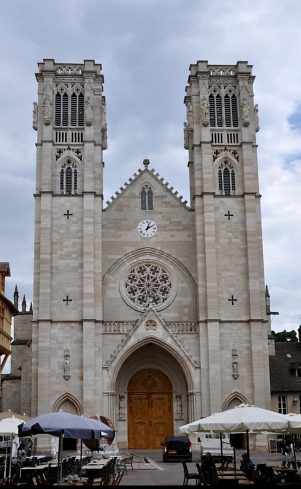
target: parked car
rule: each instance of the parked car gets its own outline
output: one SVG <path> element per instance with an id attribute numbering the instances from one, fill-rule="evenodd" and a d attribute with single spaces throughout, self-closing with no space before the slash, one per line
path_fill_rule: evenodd
<path id="1" fill-rule="evenodd" d="M 166 436 L 162 444 L 163 448 L 163 462 L 180 461 L 185 461 L 192 462 L 192 452 L 191 443 L 188 436 Z"/>

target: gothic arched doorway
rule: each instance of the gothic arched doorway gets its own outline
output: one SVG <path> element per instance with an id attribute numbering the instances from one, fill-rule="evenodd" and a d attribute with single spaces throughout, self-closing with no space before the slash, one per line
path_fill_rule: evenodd
<path id="1" fill-rule="evenodd" d="M 166 436 L 173 434 L 173 419 L 172 388 L 171 383 L 167 376 L 160 371 L 155 369 L 144 369 L 136 373 L 130 380 L 128 386 L 128 448 L 139 448 L 143 449 L 150 448 L 160 448 L 160 444 Z"/>

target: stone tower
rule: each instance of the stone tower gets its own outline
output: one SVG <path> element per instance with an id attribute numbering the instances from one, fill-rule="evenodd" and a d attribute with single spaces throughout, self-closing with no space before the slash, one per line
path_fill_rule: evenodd
<path id="1" fill-rule="evenodd" d="M 94 325 L 96 319 L 102 320 L 102 297 L 101 242 L 103 150 L 107 147 L 105 99 L 102 94 L 103 78 L 100 65 L 91 60 L 85 60 L 83 64 L 62 65 L 46 58 L 39 66 L 39 71 L 36 76 L 38 83 L 38 103 L 34 103 L 33 126 L 37 131 L 37 162 L 35 204 L 34 311 L 32 342 L 33 362 L 32 385 L 32 414 L 47 412 L 59 407 L 53 403 L 59 400 L 62 390 L 68 393 L 70 389 L 71 365 L 82 381 L 76 394 L 83 400 L 81 409 L 89 413 L 95 401 L 91 386 L 94 382 Z M 53 375 L 57 378 L 57 388 L 51 384 Z"/>
<path id="2" fill-rule="evenodd" d="M 239 377 L 247 378 L 251 373 L 250 383 L 244 395 L 249 398 L 248 392 L 254 387 L 251 401 L 258 405 L 269 404 L 269 378 L 267 360 L 267 328 L 268 318 L 266 314 L 260 203 L 258 179 L 256 133 L 259 129 L 258 116 L 258 106 L 254 104 L 252 66 L 242 60 L 233 66 L 208 65 L 208 61 L 199 61 L 191 66 L 186 91 L 185 102 L 187 110 L 187 121 L 184 125 L 184 146 L 189 152 L 189 162 L 191 205 L 194 211 L 198 292 L 198 319 L 200 327 L 200 351 L 202 378 L 202 386 L 207 392 L 202 398 L 202 415 L 231 406 L 231 395 L 221 406 L 221 399 L 225 399 L 225 391 L 231 392 L 236 403 L 239 398 Z M 232 372 L 228 377 L 224 374 L 228 359 L 232 357 Z M 232 386 L 228 383 L 231 378 Z"/>
<path id="3" fill-rule="evenodd" d="M 270 408 L 268 349 L 269 317 L 266 309 L 256 137 L 258 127 L 258 107 L 254 104 L 252 67 L 241 61 L 232 66 L 209 65 L 204 60 L 191 65 L 185 99 L 187 118 L 184 127 L 184 145 L 189 152 L 190 204 L 144 160 L 143 164 L 103 207 L 103 172 L 102 153 L 107 144 L 105 100 L 102 93 L 103 80 L 100 65 L 88 59 L 82 64 L 59 64 L 47 59 L 38 65 L 38 102 L 34 104 L 34 127 L 37 131 L 37 179 L 36 183 L 34 293 L 32 332 L 32 348 L 28 349 L 29 333 L 21 355 L 13 351 L 14 365 L 20 366 L 20 397 L 17 393 L 16 379 L 6 378 L 4 383 L 5 399 L 11 399 L 14 391 L 15 406 L 8 406 L 20 412 L 31 400 L 31 415 L 62 409 L 88 416 L 106 415 L 114 422 L 119 448 L 158 448 L 164 436 L 179 433 L 179 427 L 188 422 L 244 402 Z M 31 391 L 21 387 L 31 383 Z M 26 371 L 26 383 L 21 379 Z"/>

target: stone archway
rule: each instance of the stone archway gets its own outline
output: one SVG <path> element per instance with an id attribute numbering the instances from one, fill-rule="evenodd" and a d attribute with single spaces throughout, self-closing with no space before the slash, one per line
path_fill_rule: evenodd
<path id="1" fill-rule="evenodd" d="M 173 434 L 173 417 L 172 386 L 170 380 L 164 373 L 158 370 L 149 368 L 138 371 L 130 380 L 128 386 L 128 447 L 145 449 L 148 448 L 160 448 L 160 444 L 163 440 L 165 436 Z"/>

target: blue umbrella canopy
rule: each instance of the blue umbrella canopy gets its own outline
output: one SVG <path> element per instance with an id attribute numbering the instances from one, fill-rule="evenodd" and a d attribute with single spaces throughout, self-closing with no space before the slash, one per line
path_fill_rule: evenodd
<path id="1" fill-rule="evenodd" d="M 110 427 L 99 421 L 84 417 L 60 411 L 44 414 L 36 417 L 18 426 L 18 437 L 42 434 L 47 434 L 55 436 L 62 436 L 65 438 L 92 439 L 96 439 L 102 437 L 110 437 L 113 435 L 113 431 Z"/>

